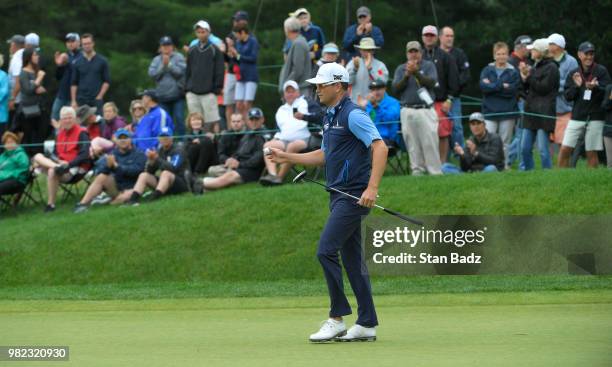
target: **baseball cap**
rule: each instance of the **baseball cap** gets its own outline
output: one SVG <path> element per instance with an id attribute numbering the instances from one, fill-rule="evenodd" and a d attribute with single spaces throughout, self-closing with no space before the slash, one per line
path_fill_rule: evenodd
<path id="1" fill-rule="evenodd" d="M 386 83 L 381 79 L 378 79 L 371 81 L 369 85 L 369 89 L 378 89 L 386 87 Z"/>
<path id="2" fill-rule="evenodd" d="M 166 126 L 165 126 L 161 128 L 159 133 L 158 135 L 159 137 L 164 136 L 172 136 L 172 129 Z"/>
<path id="3" fill-rule="evenodd" d="M 25 36 L 25 44 L 26 44 L 34 46 L 39 46 L 40 38 L 36 33 L 30 33 Z"/>
<path id="4" fill-rule="evenodd" d="M 421 46 L 419 42 L 417 41 L 409 41 L 406 45 L 406 51 L 414 50 L 421 51 Z"/>
<path id="5" fill-rule="evenodd" d="M 554 44 L 564 49 L 565 49 L 566 45 L 566 42 L 564 36 L 561 36 L 563 35 L 556 33 L 552 33 L 548 38 L 549 45 L 550 44 Z"/>
<path id="6" fill-rule="evenodd" d="M 164 36 L 160 38 L 159 44 L 162 45 L 172 45 L 174 44 L 170 36 Z"/>
<path id="7" fill-rule="evenodd" d="M 249 16 L 247 12 L 242 10 L 240 10 L 236 12 L 232 17 L 233 20 L 244 20 L 248 21 L 249 20 Z"/>
<path id="8" fill-rule="evenodd" d="M 71 32 L 65 35 L 65 41 L 79 41 L 80 39 L 79 33 Z"/>
<path id="9" fill-rule="evenodd" d="M 194 26 L 194 30 L 198 28 L 200 28 L 208 30 L 210 33 L 211 29 L 210 26 L 208 22 L 203 20 L 199 20 Z"/>
<path id="10" fill-rule="evenodd" d="M 298 17 L 303 14 L 310 14 L 306 8 L 300 8 L 295 11 L 291 13 L 289 13 L 289 16 Z"/>
<path id="11" fill-rule="evenodd" d="M 544 51 L 548 50 L 549 43 L 548 39 L 546 39 L 540 38 L 542 39 L 537 39 L 531 44 L 527 46 L 527 49 L 530 50 L 534 49 L 541 52 L 546 52 Z"/>
<path id="12" fill-rule="evenodd" d="M 588 52 L 593 52 L 595 51 L 595 47 L 591 42 L 587 41 L 585 41 L 580 44 L 578 48 L 578 51 L 585 53 Z"/>
<path id="13" fill-rule="evenodd" d="M 149 89 L 145 90 L 140 94 L 141 98 L 143 96 L 147 96 L 154 100 L 156 103 L 158 100 L 158 96 L 155 90 Z"/>
<path id="14" fill-rule="evenodd" d="M 124 128 L 120 128 L 122 129 L 118 129 L 114 134 L 114 137 L 117 138 L 121 138 L 121 136 L 127 136 L 125 137 L 130 138 L 132 137 L 132 133 L 128 130 Z"/>
<path id="15" fill-rule="evenodd" d="M 473 112 L 469 117 L 469 122 L 476 121 L 483 123 L 485 122 L 485 119 L 483 114 L 479 112 Z"/>
<path id="16" fill-rule="evenodd" d="M 356 14 L 358 18 L 362 16 L 370 16 L 371 14 L 371 12 L 369 8 L 365 6 L 362 6 L 358 8 Z"/>
<path id="17" fill-rule="evenodd" d="M 531 37 L 527 35 L 520 35 L 515 39 L 514 43 L 515 47 L 517 45 L 528 45 L 532 43 L 533 43 L 533 41 Z"/>
<path id="18" fill-rule="evenodd" d="M 260 108 L 256 107 L 252 107 L 248 112 L 248 118 L 251 119 L 258 119 L 264 117 L 263 112 Z"/>
<path id="19" fill-rule="evenodd" d="M 306 80 L 309 84 L 321 84 L 328 85 L 341 82 L 344 83 L 349 83 L 349 78 L 347 70 L 344 67 L 337 63 L 328 63 L 322 65 L 317 72 L 316 77 Z"/>
<path id="20" fill-rule="evenodd" d="M 7 43 L 13 43 L 17 44 L 22 45 L 25 43 L 25 37 L 22 35 L 16 34 L 11 37 L 11 38 L 7 40 Z"/>
<path id="21" fill-rule="evenodd" d="M 330 43 L 332 42 L 325 44 L 322 50 L 322 53 L 339 53 L 339 49 L 337 45 L 334 43 Z"/>
<path id="22" fill-rule="evenodd" d="M 422 28 L 422 35 L 432 34 L 436 36 L 438 36 L 438 31 L 436 27 L 432 25 L 428 25 Z"/>
<path id="23" fill-rule="evenodd" d="M 283 85 L 283 91 L 284 91 L 289 87 L 291 87 L 297 90 L 299 89 L 299 85 L 295 81 L 291 80 L 287 80 Z"/>

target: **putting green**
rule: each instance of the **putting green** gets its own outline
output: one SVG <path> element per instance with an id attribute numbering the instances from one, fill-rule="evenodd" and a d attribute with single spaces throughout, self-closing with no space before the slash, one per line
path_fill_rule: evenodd
<path id="1" fill-rule="evenodd" d="M 382 366 L 591 366 L 612 366 L 612 291 L 599 291 L 411 295 L 376 297 L 380 322 L 377 343 L 335 343 L 320 345 L 309 344 L 306 337 L 318 328 L 318 322 L 325 318 L 327 299 L 322 297 L 297 297 L 120 301 L 0 301 L 0 345 L 70 345 L 70 362 L 31 362 L 18 365 L 49 366 L 328 366 L 337 365 Z M 355 318 L 351 316 L 346 319 L 350 324 Z"/>

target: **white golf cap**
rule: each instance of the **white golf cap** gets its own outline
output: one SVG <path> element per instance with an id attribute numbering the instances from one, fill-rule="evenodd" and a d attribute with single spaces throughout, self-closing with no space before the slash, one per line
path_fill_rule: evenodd
<path id="1" fill-rule="evenodd" d="M 284 91 L 289 87 L 291 87 L 297 90 L 299 90 L 299 87 L 296 81 L 292 80 L 287 80 L 283 85 L 283 91 Z"/>
<path id="2" fill-rule="evenodd" d="M 205 30 L 211 31 L 211 30 L 210 26 L 208 22 L 203 20 L 199 20 L 194 26 L 194 30 L 198 28 L 207 29 Z"/>
<path id="3" fill-rule="evenodd" d="M 25 44 L 35 46 L 39 46 L 40 38 L 36 33 L 30 33 L 25 36 Z"/>
<path id="4" fill-rule="evenodd" d="M 349 78 L 347 70 L 341 65 L 337 63 L 326 63 L 321 66 L 318 71 L 316 77 L 306 80 L 309 84 L 332 84 L 341 82 L 344 83 L 349 83 Z"/>
<path id="5" fill-rule="evenodd" d="M 540 39 L 536 39 L 532 44 L 527 46 L 527 49 L 530 50 L 534 49 L 541 52 L 545 52 L 548 48 L 549 44 L 549 40 L 546 38 L 542 38 Z"/>
<path id="6" fill-rule="evenodd" d="M 552 33 L 548 38 L 549 45 L 550 44 L 554 44 L 564 49 L 566 48 L 566 42 L 564 36 L 561 36 L 563 35 L 556 33 Z"/>

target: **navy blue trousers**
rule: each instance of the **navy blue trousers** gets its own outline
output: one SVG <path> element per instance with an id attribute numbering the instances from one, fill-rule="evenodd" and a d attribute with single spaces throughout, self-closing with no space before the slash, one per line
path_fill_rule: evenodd
<path id="1" fill-rule="evenodd" d="M 367 268 L 362 255 L 361 238 L 361 219 L 369 213 L 370 209 L 357 204 L 355 200 L 336 193 L 330 193 L 330 214 L 320 238 L 317 256 L 322 266 L 327 283 L 331 304 L 329 317 L 339 317 L 351 314 L 352 310 L 344 292 L 342 270 L 339 259 L 339 252 L 351 286 L 358 302 L 358 317 L 356 323 L 365 327 L 372 327 L 378 325 Z M 350 192 L 359 198 L 362 192 Z"/>

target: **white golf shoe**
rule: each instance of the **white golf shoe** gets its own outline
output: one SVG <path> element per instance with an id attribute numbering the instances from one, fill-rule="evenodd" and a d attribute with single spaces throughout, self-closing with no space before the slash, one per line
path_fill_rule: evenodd
<path id="1" fill-rule="evenodd" d="M 335 339 L 337 341 L 343 342 L 364 341 L 376 341 L 376 330 L 374 326 L 369 328 L 356 324 L 350 328 L 346 334 Z"/>
<path id="2" fill-rule="evenodd" d="M 316 333 L 310 335 L 309 341 L 315 343 L 320 343 L 333 341 L 334 339 L 338 337 L 346 334 L 346 327 L 343 321 L 337 321 L 331 318 L 322 323 L 320 330 Z"/>

